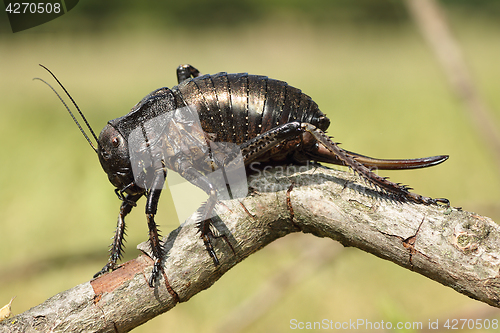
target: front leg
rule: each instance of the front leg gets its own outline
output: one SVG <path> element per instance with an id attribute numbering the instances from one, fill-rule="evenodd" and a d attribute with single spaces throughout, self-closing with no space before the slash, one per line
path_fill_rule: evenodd
<path id="1" fill-rule="evenodd" d="M 166 176 L 165 170 L 160 170 L 155 173 L 155 177 L 152 188 L 147 192 L 146 214 L 149 232 L 149 238 L 151 250 L 153 255 L 154 265 L 151 276 L 148 281 L 149 286 L 153 287 L 154 283 L 157 279 L 159 274 L 162 269 L 161 265 L 163 258 L 163 249 L 161 245 L 159 231 L 153 217 L 156 215 L 158 203 Z"/>
<path id="2" fill-rule="evenodd" d="M 121 205 L 114 237 L 111 245 L 110 252 L 110 256 L 106 265 L 98 272 L 93 276 L 95 278 L 111 270 L 111 271 L 115 269 L 116 263 L 122 257 L 123 253 L 123 245 L 125 230 L 125 217 L 131 210 L 135 205 L 135 204 L 142 196 L 142 194 L 138 194 L 134 195 L 127 195 L 124 199 Z"/>

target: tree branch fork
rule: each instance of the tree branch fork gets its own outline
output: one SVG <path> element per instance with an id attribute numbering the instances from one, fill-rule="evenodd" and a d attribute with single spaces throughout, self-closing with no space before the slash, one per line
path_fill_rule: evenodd
<path id="1" fill-rule="evenodd" d="M 224 273 L 247 257 L 280 237 L 299 231 L 333 239 L 347 246 L 356 247 L 428 277 L 468 296 L 496 307 L 500 307 L 500 227 L 490 218 L 451 207 L 423 205 L 397 202 L 371 188 L 353 174 L 321 167 L 311 167 L 294 170 L 277 168 L 249 177 L 249 186 L 255 190 L 247 197 L 223 202 L 216 208 L 221 221 L 215 225 L 218 231 L 226 235 L 235 252 L 221 239 L 214 240 L 214 247 L 221 264 L 215 267 L 194 225 L 195 216 L 190 217 L 186 223 L 169 234 L 163 242 L 167 257 L 163 265 L 163 273 L 153 289 L 147 283 L 153 264 L 147 242 L 137 246 L 144 254 L 122 265 L 114 271 L 55 295 L 36 307 L 0 323 L 0 331 L 17 332 L 63 331 L 82 332 L 126 332 L 183 302 L 215 283 Z"/>

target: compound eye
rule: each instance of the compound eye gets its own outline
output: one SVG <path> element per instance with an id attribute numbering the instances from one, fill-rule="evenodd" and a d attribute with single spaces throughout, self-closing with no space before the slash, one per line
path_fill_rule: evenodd
<path id="1" fill-rule="evenodd" d="M 113 137 L 111 141 L 113 147 L 115 147 L 115 148 L 119 146 L 120 144 L 120 139 L 117 137 Z"/>

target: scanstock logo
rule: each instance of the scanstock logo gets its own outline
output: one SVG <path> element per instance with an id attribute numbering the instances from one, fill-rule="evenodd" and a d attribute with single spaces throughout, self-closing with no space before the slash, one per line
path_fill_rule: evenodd
<path id="1" fill-rule="evenodd" d="M 4 0 L 5 8 L 13 33 L 28 29 L 48 22 L 65 14 L 75 7 L 79 1 L 75 0 L 45 1 L 39 1 L 27 0 L 30 2 L 14 1 L 10 1 Z"/>

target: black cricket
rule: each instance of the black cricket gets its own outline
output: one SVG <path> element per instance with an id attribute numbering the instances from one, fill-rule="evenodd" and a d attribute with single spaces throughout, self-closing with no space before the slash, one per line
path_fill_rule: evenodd
<path id="1" fill-rule="evenodd" d="M 448 199 L 433 199 L 410 192 L 410 187 L 394 183 L 372 172 L 374 168 L 389 170 L 423 168 L 439 164 L 448 159 L 447 155 L 415 159 L 390 160 L 372 158 L 342 149 L 325 134 L 330 122 L 310 97 L 285 82 L 262 76 L 244 73 L 230 74 L 223 72 L 213 75 L 200 75 L 199 71 L 190 65 L 182 65 L 177 68 L 178 85 L 170 89 L 165 87 L 155 90 L 144 98 L 125 116 L 109 121 L 97 138 L 81 111 L 57 78 L 46 68 L 70 98 L 97 142 L 96 148 L 66 105 L 69 112 L 81 131 L 98 155 L 101 164 L 122 203 L 108 262 L 94 277 L 115 269 L 117 261 L 122 257 L 126 216 L 142 196 L 147 197 L 145 210 L 149 231 L 149 237 L 154 263 L 149 283 L 152 288 L 159 275 L 164 255 L 155 219 L 158 203 L 168 168 L 175 171 L 208 194 L 209 198 L 197 212 L 202 216 L 209 216 L 218 202 L 216 187 L 203 176 L 219 168 L 226 161 L 209 152 L 210 142 L 230 142 L 239 146 L 246 167 L 253 163 L 291 164 L 312 161 L 348 166 L 368 182 L 395 200 L 413 202 L 419 204 L 449 204 Z M 198 130 L 187 121 L 176 119 L 177 128 L 173 131 L 153 126 L 157 118 L 186 107 L 196 110 L 202 128 Z M 129 136 L 137 128 L 147 137 L 141 146 L 153 159 L 148 163 L 139 160 L 141 175 L 134 177 L 129 147 Z M 212 219 L 205 219 L 196 224 L 206 248 L 215 265 L 219 263 L 210 239 L 220 237 L 213 232 Z"/>

